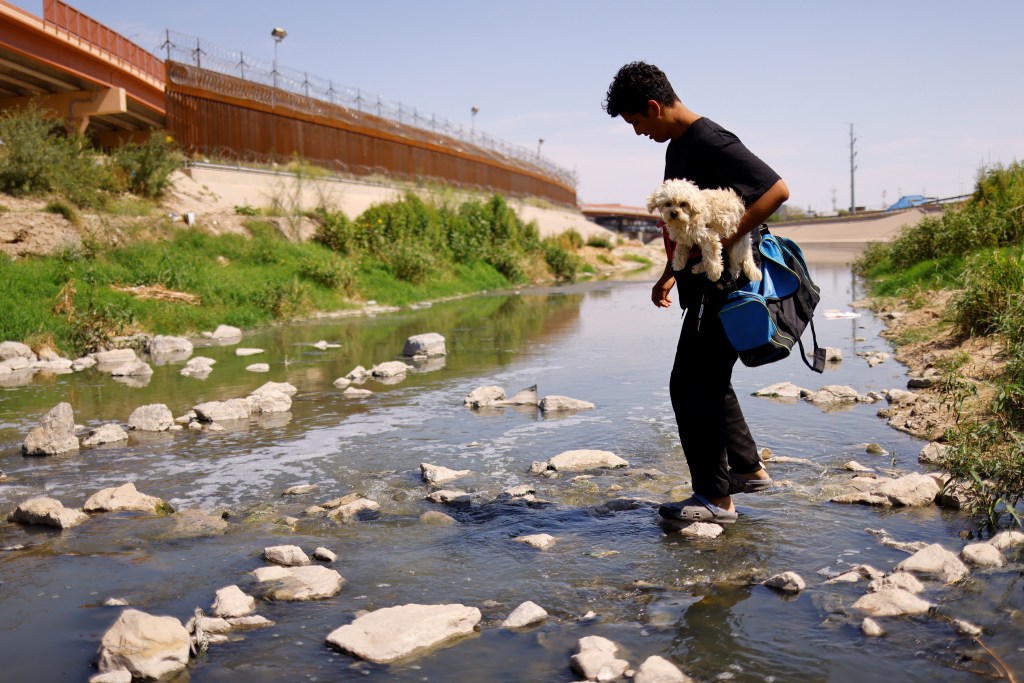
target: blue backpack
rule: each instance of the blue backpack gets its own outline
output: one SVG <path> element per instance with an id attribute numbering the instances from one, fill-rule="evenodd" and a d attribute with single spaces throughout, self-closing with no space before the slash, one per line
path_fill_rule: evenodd
<path id="1" fill-rule="evenodd" d="M 804 362 L 813 371 L 822 373 L 825 365 L 825 351 L 818 346 L 813 323 L 814 310 L 820 299 L 820 289 L 810 278 L 802 251 L 794 241 L 771 234 L 766 226 L 761 226 L 759 246 L 762 280 L 758 282 L 751 282 L 730 292 L 719 313 L 726 335 L 742 362 L 750 368 L 774 362 L 789 356 L 794 345 L 798 345 Z M 809 362 L 800 337 L 809 324 L 811 328 L 813 344 L 813 364 Z"/>

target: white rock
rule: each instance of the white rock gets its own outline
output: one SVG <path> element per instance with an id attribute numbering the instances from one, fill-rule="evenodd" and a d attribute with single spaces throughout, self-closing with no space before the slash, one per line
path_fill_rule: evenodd
<path id="1" fill-rule="evenodd" d="M 22 447 L 23 455 L 54 455 L 79 450 L 79 443 L 77 438 L 74 434 L 75 428 L 72 406 L 65 402 L 59 404 L 50 410 L 41 420 L 39 426 L 35 428 L 27 435 Z"/>
<path id="2" fill-rule="evenodd" d="M 918 455 L 918 462 L 926 464 L 936 464 L 940 462 L 947 452 L 949 447 L 946 445 L 935 442 L 930 442 L 921 449 Z"/>
<path id="3" fill-rule="evenodd" d="M 12 341 L 5 341 L 0 344 L 0 361 L 5 361 L 14 358 L 24 358 L 30 362 L 34 362 L 38 359 L 37 355 L 32 351 L 30 347 L 20 342 Z"/>
<path id="4" fill-rule="evenodd" d="M 583 471 L 592 469 L 628 467 L 629 462 L 609 451 L 581 449 L 563 452 L 547 461 L 547 468 L 559 471 Z"/>
<path id="5" fill-rule="evenodd" d="M 409 337 L 404 344 L 402 355 L 408 357 L 437 357 L 446 355 L 445 337 L 437 333 L 427 333 Z"/>
<path id="6" fill-rule="evenodd" d="M 266 560 L 284 566 L 305 566 L 311 564 L 311 560 L 300 547 L 293 545 L 282 545 L 264 548 L 263 555 Z"/>
<path id="7" fill-rule="evenodd" d="M 860 401 L 860 396 L 856 390 L 849 386 L 831 385 L 826 385 L 815 392 L 811 391 L 804 394 L 804 398 L 813 403 L 821 405 L 829 405 L 847 403 L 854 403 Z"/>
<path id="8" fill-rule="evenodd" d="M 41 361 L 34 362 L 31 367 L 38 372 L 60 374 L 65 374 L 73 371 L 73 361 L 64 358 L 54 359 L 55 360 Z"/>
<path id="9" fill-rule="evenodd" d="M 513 396 L 493 402 L 493 405 L 500 406 L 521 406 L 538 405 L 537 385 L 532 385 L 517 392 Z"/>
<path id="10" fill-rule="evenodd" d="M 133 511 L 145 512 L 153 514 L 166 506 L 166 502 L 157 497 L 147 495 L 139 492 L 133 483 L 129 482 L 118 487 L 111 487 L 103 489 L 89 497 L 82 508 L 88 512 Z"/>
<path id="11" fill-rule="evenodd" d="M 724 531 L 723 527 L 715 523 L 703 522 L 694 522 L 679 529 L 679 534 L 685 536 L 697 538 L 712 539 L 719 537 Z"/>
<path id="12" fill-rule="evenodd" d="M 425 482 L 433 484 L 442 483 L 456 479 L 470 474 L 471 470 L 455 470 L 440 466 L 427 463 L 420 464 L 422 478 Z"/>
<path id="13" fill-rule="evenodd" d="M 629 666 L 627 661 L 615 658 L 618 647 L 614 642 L 600 636 L 586 636 L 578 641 L 578 652 L 571 657 L 571 666 L 573 670 L 582 675 L 588 680 L 595 681 L 607 681 L 621 677 Z"/>
<path id="14" fill-rule="evenodd" d="M 595 404 L 585 401 L 565 396 L 555 395 L 550 395 L 541 399 L 538 408 L 544 412 L 557 412 L 583 410 L 595 408 Z"/>
<path id="15" fill-rule="evenodd" d="M 878 592 L 894 588 L 898 588 L 914 594 L 924 593 L 925 587 L 911 572 L 897 571 L 890 575 L 876 578 L 869 583 L 867 588 L 868 592 Z"/>
<path id="16" fill-rule="evenodd" d="M 632 683 L 692 683 L 692 679 L 686 675 L 672 662 L 660 656 L 649 656 L 638 668 Z"/>
<path id="17" fill-rule="evenodd" d="M 299 485 L 292 486 L 285 490 L 282 495 L 288 496 L 299 495 L 303 495 L 320 491 L 320 486 L 315 484 L 301 484 Z"/>
<path id="18" fill-rule="evenodd" d="M 471 502 L 471 497 L 467 492 L 460 490 L 453 490 L 444 489 L 430 492 L 425 498 L 433 502 L 445 504 L 467 504 Z"/>
<path id="19" fill-rule="evenodd" d="M 240 338 L 242 334 L 241 330 L 239 328 L 227 325 L 221 324 L 212 332 L 204 332 L 202 336 L 209 338 L 220 340 Z"/>
<path id="20" fill-rule="evenodd" d="M 152 368 L 146 363 L 140 360 L 135 360 L 112 367 L 109 371 L 110 375 L 116 377 L 147 377 L 153 374 Z"/>
<path id="21" fill-rule="evenodd" d="M 956 582 L 969 574 L 969 570 L 958 557 L 938 544 L 931 544 L 896 565 L 897 570 L 908 571 L 936 576 L 948 583 Z"/>
<path id="22" fill-rule="evenodd" d="M 328 644 L 363 659 L 378 663 L 386 663 L 416 655 L 429 648 L 436 647 L 456 638 L 467 635 L 472 632 L 482 617 L 479 609 L 458 604 L 436 605 L 407 604 L 400 606 L 379 609 L 359 617 L 351 623 L 334 630 L 327 637 Z"/>
<path id="23" fill-rule="evenodd" d="M 372 513 L 378 511 L 380 506 L 377 502 L 361 496 L 360 494 L 351 494 L 335 501 L 331 501 L 325 504 L 324 507 L 333 508 L 327 515 L 332 519 L 343 522 L 348 522 L 356 519 L 361 515 L 368 512 Z"/>
<path id="24" fill-rule="evenodd" d="M 168 430 L 174 423 L 173 414 L 165 404 L 150 404 L 134 409 L 128 420 L 128 425 L 130 429 L 141 431 L 159 432 Z"/>
<path id="25" fill-rule="evenodd" d="M 400 377 L 406 374 L 411 367 L 402 361 L 387 361 L 373 366 L 369 374 L 376 378 L 387 378 Z"/>
<path id="26" fill-rule="evenodd" d="M 336 388 L 343 389 L 347 388 L 352 382 L 350 379 L 344 377 L 340 377 L 334 380 L 333 384 Z"/>
<path id="27" fill-rule="evenodd" d="M 1003 566 L 1006 561 L 1004 556 L 1001 550 L 988 542 L 966 545 L 961 551 L 961 556 L 964 561 L 977 566 L 994 568 Z"/>
<path id="28" fill-rule="evenodd" d="M 795 593 L 802 591 L 806 588 L 806 583 L 796 572 L 788 571 L 773 576 L 764 581 L 765 586 L 777 589 L 784 592 Z"/>
<path id="29" fill-rule="evenodd" d="M 150 342 L 148 346 L 148 351 L 151 356 L 187 356 L 191 355 L 194 349 L 193 344 L 187 338 L 161 335 L 156 335 Z"/>
<path id="30" fill-rule="evenodd" d="M 248 616 L 231 617 L 225 618 L 234 630 L 247 630 L 261 628 L 265 628 L 273 626 L 274 622 L 262 616 L 253 614 Z"/>
<path id="31" fill-rule="evenodd" d="M 72 370 L 76 371 L 80 371 L 91 368 L 97 365 L 97 361 L 92 356 L 86 356 L 72 360 Z"/>
<path id="32" fill-rule="evenodd" d="M 249 348 L 241 347 L 237 348 L 235 352 L 236 356 L 248 356 L 260 354 L 264 352 L 264 350 L 260 348 Z"/>
<path id="33" fill-rule="evenodd" d="M 344 584 L 345 580 L 337 571 L 318 565 L 294 567 L 269 566 L 257 569 L 252 572 L 258 582 L 267 584 L 266 594 L 269 599 L 284 601 L 301 601 L 327 598 L 336 595 Z"/>
<path id="34" fill-rule="evenodd" d="M 873 469 L 862 465 L 856 461 L 852 460 L 844 464 L 843 467 L 845 470 L 857 472 L 870 472 L 874 471 Z"/>
<path id="35" fill-rule="evenodd" d="M 291 410 L 292 402 L 291 398 L 286 394 L 275 389 L 267 388 L 250 395 L 251 413 L 255 415 L 264 414 L 275 414 L 288 412 Z"/>
<path id="36" fill-rule="evenodd" d="M 1005 550 L 1017 546 L 1024 545 L 1024 532 L 1013 530 L 1005 530 L 994 535 L 988 542 L 995 547 L 1001 550 Z"/>
<path id="37" fill-rule="evenodd" d="M 527 601 L 522 603 L 512 611 L 506 619 L 501 624 L 502 628 L 513 629 L 520 628 L 540 622 L 547 618 L 548 614 L 542 607 L 531 601 Z"/>
<path id="38" fill-rule="evenodd" d="M 295 396 L 298 392 L 297 388 L 291 384 L 286 382 L 280 382 L 268 381 L 250 393 L 250 396 L 254 396 L 261 393 L 269 391 L 276 391 L 284 394 L 289 397 Z"/>
<path id="39" fill-rule="evenodd" d="M 191 358 L 180 371 L 180 374 L 184 376 L 198 377 L 202 378 L 209 374 L 212 370 L 212 366 L 217 362 L 214 359 L 200 356 Z"/>
<path id="40" fill-rule="evenodd" d="M 89 355 L 100 365 L 117 366 L 132 362 L 137 361 L 138 357 L 134 350 L 130 349 L 113 349 L 115 350 L 95 352 Z"/>
<path id="41" fill-rule="evenodd" d="M 219 589 L 216 593 L 212 607 L 212 612 L 215 616 L 227 618 L 237 618 L 247 616 L 255 612 L 256 604 L 254 597 L 245 594 L 236 584 Z"/>
<path id="42" fill-rule="evenodd" d="M 862 622 L 861 629 L 864 635 L 871 637 L 880 637 L 885 635 L 885 631 L 875 620 L 870 617 L 865 617 Z"/>
<path id="43" fill-rule="evenodd" d="M 535 534 L 516 537 L 512 539 L 517 542 L 526 544 L 534 548 L 542 550 L 549 548 L 554 545 L 556 541 L 555 537 L 549 534 L 541 533 L 543 534 Z"/>
<path id="44" fill-rule="evenodd" d="M 470 392 L 464 399 L 464 405 L 468 407 L 475 408 L 489 407 L 506 398 L 505 390 L 501 387 L 492 385 L 477 388 Z"/>
<path id="45" fill-rule="evenodd" d="M 364 380 L 370 376 L 370 372 L 360 365 L 358 365 L 345 376 L 348 380 L 356 381 Z"/>
<path id="46" fill-rule="evenodd" d="M 115 623 L 103 636 L 98 654 L 98 667 L 102 673 L 126 668 L 137 678 L 161 678 L 175 672 L 185 669 L 188 663 L 190 648 L 190 634 L 178 620 L 171 616 L 157 617 L 129 608 L 123 612 Z"/>
<path id="47" fill-rule="evenodd" d="M 46 497 L 35 497 L 22 502 L 16 508 L 8 517 L 8 521 L 31 525 L 37 525 L 50 526 L 62 529 L 74 527 L 89 519 L 89 516 L 80 510 L 67 508 L 58 500 Z"/>
<path id="48" fill-rule="evenodd" d="M 128 669 L 118 669 L 111 671 L 97 674 L 89 678 L 89 683 L 132 683 L 133 675 Z"/>
<path id="49" fill-rule="evenodd" d="M 373 394 L 372 390 L 360 389 L 350 386 L 343 391 L 343 395 L 350 398 L 358 398 L 367 397 Z"/>
<path id="50" fill-rule="evenodd" d="M 123 441 L 127 441 L 129 437 L 128 433 L 119 425 L 115 423 L 107 423 L 95 429 L 91 430 L 86 438 L 82 440 L 81 444 L 85 446 L 95 446 Z"/>
<path id="51" fill-rule="evenodd" d="M 256 364 L 247 365 L 245 369 L 250 372 L 255 372 L 262 373 L 269 372 L 270 368 L 269 364 L 265 363 L 254 363 Z"/>
<path id="52" fill-rule="evenodd" d="M 884 617 L 923 614 L 933 607 L 930 603 L 907 591 L 897 588 L 892 588 L 887 590 L 866 594 L 857 600 L 852 607 L 875 617 Z"/>
<path id="53" fill-rule="evenodd" d="M 204 422 L 217 422 L 244 419 L 248 419 L 251 413 L 252 405 L 251 399 L 230 399 L 226 401 L 215 401 L 202 403 L 193 407 L 198 419 Z"/>
<path id="54" fill-rule="evenodd" d="M 805 390 L 789 381 L 774 384 L 761 388 L 753 393 L 754 396 L 763 397 L 788 398 L 795 399 L 800 397 Z"/>
<path id="55" fill-rule="evenodd" d="M 337 560 L 337 554 L 328 549 L 323 547 L 319 547 L 314 550 L 313 557 L 316 559 L 324 562 L 333 563 Z"/>

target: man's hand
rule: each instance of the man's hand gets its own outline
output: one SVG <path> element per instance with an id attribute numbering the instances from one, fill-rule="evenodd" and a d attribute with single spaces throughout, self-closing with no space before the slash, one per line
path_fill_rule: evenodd
<path id="1" fill-rule="evenodd" d="M 671 292 L 672 282 L 666 283 L 660 281 L 654 284 L 652 291 L 652 301 L 654 305 L 660 308 L 667 308 L 671 306 L 672 302 L 668 295 Z"/>
<path id="2" fill-rule="evenodd" d="M 660 308 L 667 308 L 671 306 L 672 300 L 668 297 L 675 282 L 670 263 L 666 263 L 666 265 L 662 275 L 654 285 L 652 289 L 652 301 L 654 305 Z"/>

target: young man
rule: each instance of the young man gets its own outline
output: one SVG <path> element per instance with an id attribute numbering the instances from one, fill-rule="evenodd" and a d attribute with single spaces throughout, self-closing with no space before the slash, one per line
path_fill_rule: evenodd
<path id="1" fill-rule="evenodd" d="M 670 257 L 651 294 L 655 307 L 671 307 L 670 291 L 675 283 L 684 313 L 683 322 L 670 381 L 670 394 L 684 453 L 691 473 L 694 495 L 683 501 L 663 504 L 659 511 L 663 517 L 692 521 L 734 522 L 737 517 L 731 494 L 761 490 L 772 483 L 763 466 L 730 381 L 737 356 L 726 337 L 717 315 L 726 295 L 703 275 L 689 272 L 701 255 L 694 251 L 684 271 L 673 271 Z M 723 242 L 723 251 L 738 239 L 751 239 L 751 234 L 789 198 L 788 188 L 775 171 L 748 150 L 734 134 L 683 106 L 662 70 L 640 61 L 622 66 L 611 83 L 604 106 L 610 117 L 621 116 L 637 133 L 659 143 L 668 142 L 664 179 L 687 179 L 703 189 L 733 188 L 744 200 L 745 210 L 737 234 Z"/>

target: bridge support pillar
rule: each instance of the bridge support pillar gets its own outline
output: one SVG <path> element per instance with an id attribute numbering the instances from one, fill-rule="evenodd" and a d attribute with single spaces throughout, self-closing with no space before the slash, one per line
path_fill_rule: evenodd
<path id="1" fill-rule="evenodd" d="M 120 87 L 107 88 L 43 95 L 30 98 L 22 97 L 0 100 L 0 107 L 18 107 L 33 102 L 44 112 L 49 111 L 67 121 L 68 128 L 83 134 L 87 128 L 91 116 L 122 114 L 127 112 L 127 102 L 125 89 Z"/>

